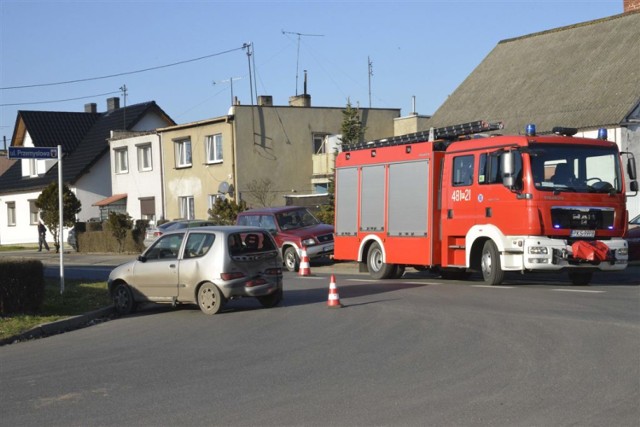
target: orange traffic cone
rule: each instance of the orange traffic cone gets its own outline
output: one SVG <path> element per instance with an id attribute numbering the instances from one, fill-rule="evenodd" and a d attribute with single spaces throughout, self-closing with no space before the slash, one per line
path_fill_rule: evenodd
<path id="1" fill-rule="evenodd" d="M 299 275 L 302 276 L 310 276 L 311 274 L 309 257 L 306 251 L 306 247 L 302 245 L 302 254 L 301 252 L 302 259 L 300 263 L 299 270 Z"/>
<path id="2" fill-rule="evenodd" d="M 331 275 L 329 292 L 327 306 L 330 308 L 339 308 L 343 307 L 340 300 L 336 284 L 334 275 Z"/>

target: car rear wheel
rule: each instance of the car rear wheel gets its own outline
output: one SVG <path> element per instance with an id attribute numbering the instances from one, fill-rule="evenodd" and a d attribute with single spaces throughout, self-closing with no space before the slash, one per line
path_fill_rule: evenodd
<path id="1" fill-rule="evenodd" d="M 212 315 L 218 313 L 222 307 L 224 302 L 222 294 L 218 288 L 212 282 L 206 282 L 198 289 L 198 304 L 202 312 L 208 315 Z"/>
<path id="2" fill-rule="evenodd" d="M 284 260 L 285 266 L 288 271 L 297 272 L 299 268 L 300 262 L 296 249 L 293 247 L 287 247 L 284 253 Z"/>
<path id="3" fill-rule="evenodd" d="M 125 283 L 119 283 L 114 290 L 112 297 L 115 309 L 118 314 L 128 314 L 132 313 L 135 309 L 135 303 L 132 292 L 129 286 Z"/>
<path id="4" fill-rule="evenodd" d="M 270 308 L 278 305 L 282 301 L 283 297 L 283 292 L 281 288 L 275 292 L 269 295 L 261 296 L 257 298 L 261 305 L 266 308 Z"/>

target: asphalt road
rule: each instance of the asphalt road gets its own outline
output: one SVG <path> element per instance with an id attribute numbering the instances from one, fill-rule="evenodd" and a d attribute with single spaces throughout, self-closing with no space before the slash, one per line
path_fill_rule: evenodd
<path id="1" fill-rule="evenodd" d="M 640 324 L 638 270 L 632 269 L 613 283 L 599 275 L 589 287 L 570 287 L 565 277 L 535 276 L 535 282 L 514 274 L 502 287 L 485 287 L 475 283 L 440 280 L 437 276 L 410 273 L 400 280 L 376 282 L 342 265 L 312 268 L 312 278 L 286 273 L 284 306 L 264 310 L 253 300 L 232 301 L 222 314 L 207 317 L 194 307 L 176 309 L 149 307 L 136 314 L 56 336 L 0 347 L 0 409 L 4 425 L 124 426 L 207 425 L 301 425 L 564 426 L 637 426 L 640 418 Z M 329 274 L 335 273 L 342 309 L 327 309 Z"/>

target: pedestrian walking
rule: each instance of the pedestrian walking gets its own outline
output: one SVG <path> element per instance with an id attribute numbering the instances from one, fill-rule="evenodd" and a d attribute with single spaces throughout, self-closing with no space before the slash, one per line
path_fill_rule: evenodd
<path id="1" fill-rule="evenodd" d="M 43 246 L 48 252 L 50 249 L 46 240 L 46 232 L 47 230 L 45 226 L 42 222 L 43 221 L 39 221 L 38 225 L 39 241 L 39 247 L 38 252 L 42 251 Z"/>

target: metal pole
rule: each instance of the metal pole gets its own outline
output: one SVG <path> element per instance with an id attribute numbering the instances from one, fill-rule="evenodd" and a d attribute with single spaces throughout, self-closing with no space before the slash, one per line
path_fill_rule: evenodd
<path id="1" fill-rule="evenodd" d="M 59 198 L 59 252 L 60 274 L 60 294 L 62 295 L 64 291 L 64 253 L 63 230 L 64 221 L 63 218 L 63 196 L 62 151 L 62 145 L 57 145 L 58 153 L 58 176 Z"/>

